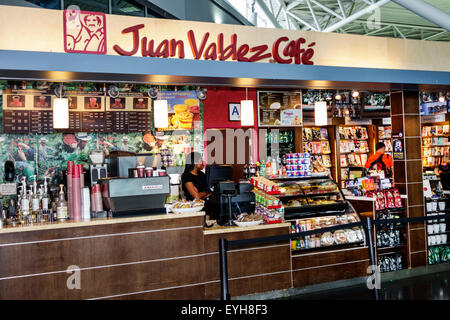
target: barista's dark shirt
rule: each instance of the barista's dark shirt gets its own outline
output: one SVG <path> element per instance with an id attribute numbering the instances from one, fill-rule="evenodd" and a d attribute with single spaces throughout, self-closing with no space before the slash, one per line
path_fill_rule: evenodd
<path id="1" fill-rule="evenodd" d="M 201 171 L 199 171 L 197 175 L 194 175 L 188 171 L 183 173 L 181 178 L 182 182 L 182 189 L 183 189 L 186 200 L 191 201 L 194 199 L 191 195 L 187 189 L 185 185 L 188 182 L 192 182 L 193 184 L 196 188 L 198 192 L 205 192 L 206 186 L 206 178 L 205 174 Z"/>

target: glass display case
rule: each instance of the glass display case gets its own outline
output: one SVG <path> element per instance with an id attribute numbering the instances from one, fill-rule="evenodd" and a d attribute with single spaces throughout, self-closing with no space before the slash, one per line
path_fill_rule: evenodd
<path id="1" fill-rule="evenodd" d="M 297 178 L 271 179 L 275 186 L 272 190 L 272 195 L 278 198 L 284 210 L 284 220 L 291 222 L 291 233 L 314 230 L 338 225 L 342 225 L 361 221 L 359 216 L 353 207 L 345 198 L 336 182 L 327 177 L 301 177 Z M 348 246 L 360 246 L 364 244 L 366 240 L 363 228 L 359 227 L 353 228 L 345 228 L 329 232 L 298 238 L 291 241 L 291 249 L 297 252 L 301 252 L 306 250 Z"/>

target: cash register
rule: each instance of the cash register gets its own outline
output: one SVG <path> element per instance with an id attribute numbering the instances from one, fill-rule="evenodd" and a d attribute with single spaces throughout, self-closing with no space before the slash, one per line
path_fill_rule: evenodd
<path id="1" fill-rule="evenodd" d="M 245 212 L 248 213 L 253 213 L 255 209 L 255 198 L 252 189 L 253 187 L 248 180 L 241 180 L 237 183 L 231 181 L 232 175 L 232 167 L 225 165 L 208 165 L 206 168 L 206 184 L 208 192 L 212 192 L 212 195 L 205 201 L 205 208 L 206 214 L 210 216 L 211 219 L 215 219 L 219 225 L 231 226 L 238 215 Z"/>

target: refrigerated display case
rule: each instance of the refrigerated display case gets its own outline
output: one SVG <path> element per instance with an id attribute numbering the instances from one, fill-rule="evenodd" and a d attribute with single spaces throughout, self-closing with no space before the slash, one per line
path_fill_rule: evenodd
<path id="1" fill-rule="evenodd" d="M 267 129 L 267 132 L 265 134 L 265 141 L 267 153 L 270 156 L 272 153 L 272 146 L 277 146 L 279 150 L 273 150 L 273 154 L 278 154 L 280 158 L 289 153 L 295 153 L 295 134 L 294 129 L 280 129 Z"/>

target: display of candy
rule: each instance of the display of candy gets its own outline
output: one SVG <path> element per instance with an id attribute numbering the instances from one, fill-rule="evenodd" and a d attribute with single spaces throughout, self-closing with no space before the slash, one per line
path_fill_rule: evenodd
<path id="1" fill-rule="evenodd" d="M 429 264 L 435 264 L 439 263 L 448 262 L 450 261 L 450 248 L 447 244 L 443 246 L 438 246 L 432 247 L 428 249 L 428 258 Z"/>
<path id="2" fill-rule="evenodd" d="M 377 247 L 381 248 L 382 247 L 390 247 L 395 246 L 400 244 L 400 230 L 396 229 L 385 229 L 381 230 L 377 230 Z"/>
<path id="3" fill-rule="evenodd" d="M 388 272 L 400 270 L 403 268 L 402 257 L 400 254 L 394 254 L 392 255 L 388 255 L 379 257 L 378 260 L 378 265 L 380 268 L 380 272 Z"/>

